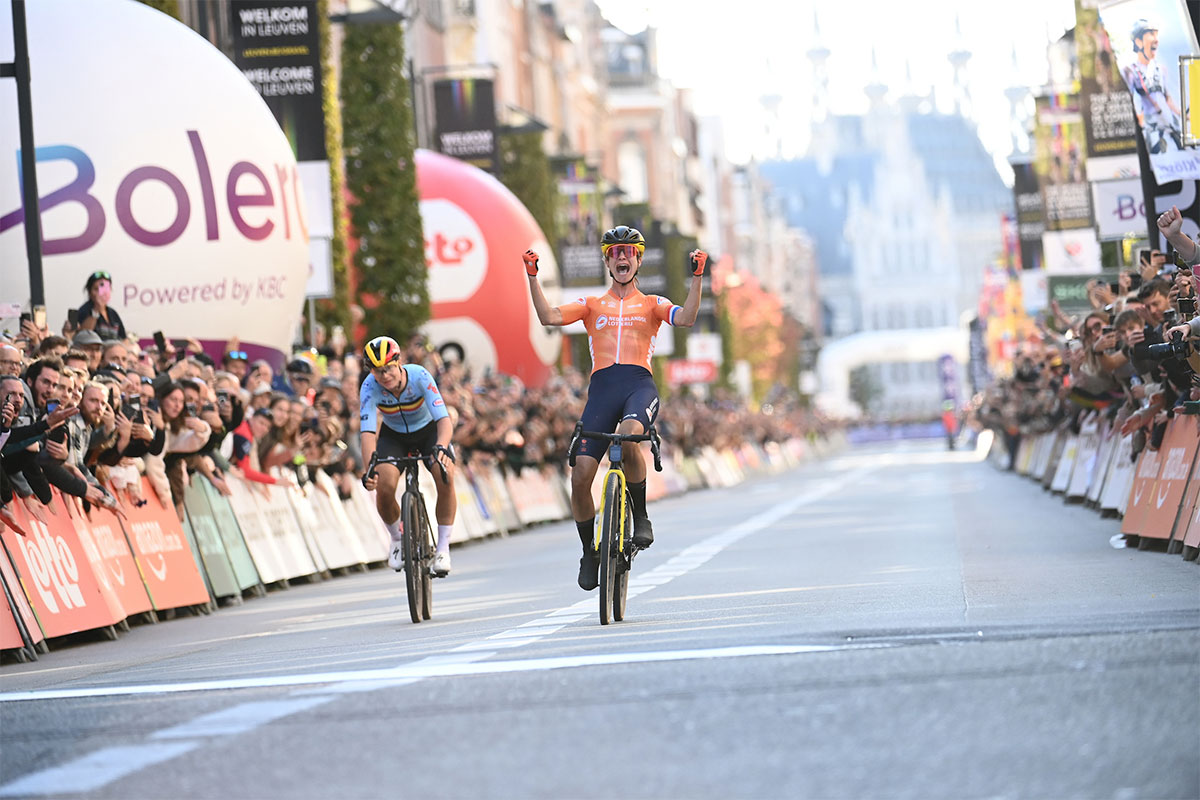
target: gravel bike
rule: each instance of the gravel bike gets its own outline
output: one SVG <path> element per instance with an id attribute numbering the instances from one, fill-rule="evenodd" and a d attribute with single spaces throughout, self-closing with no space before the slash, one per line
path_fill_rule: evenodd
<path id="1" fill-rule="evenodd" d="M 594 550 L 599 556 L 600 621 L 603 626 L 609 624 L 610 620 L 621 621 L 625 616 L 628 582 L 633 560 L 640 549 L 632 541 L 633 524 L 632 511 L 622 459 L 622 443 L 650 441 L 655 470 L 661 472 L 660 441 L 655 427 L 651 425 L 645 434 L 621 434 L 584 431 L 581 422 L 576 424 L 568 453 L 569 464 L 574 468 L 578 448 L 582 437 L 607 440 L 610 466 L 604 478 L 601 502 L 596 515 L 596 530 L 593 545 Z"/>
<path id="2" fill-rule="evenodd" d="M 402 555 L 409 610 L 412 622 L 417 624 L 432 617 L 432 582 L 431 563 L 435 555 L 436 545 L 425 501 L 419 487 L 419 464 L 424 463 L 431 467 L 434 463 L 442 471 L 443 481 L 448 477 L 445 468 L 431 456 L 414 453 L 405 456 L 383 456 L 373 455 L 367 473 L 374 476 L 375 467 L 382 464 L 392 464 L 404 472 L 404 491 L 401 498 Z"/>

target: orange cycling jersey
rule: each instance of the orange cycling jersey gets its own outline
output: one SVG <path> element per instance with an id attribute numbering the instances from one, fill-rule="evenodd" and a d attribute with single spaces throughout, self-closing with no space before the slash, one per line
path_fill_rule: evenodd
<path id="1" fill-rule="evenodd" d="M 593 364 L 593 373 L 616 364 L 638 365 L 651 370 L 650 359 L 654 351 L 657 335 L 662 323 L 673 324 L 681 307 L 660 296 L 643 294 L 635 289 L 624 298 L 616 297 L 611 290 L 602 296 L 582 298 L 558 308 L 565 324 L 583 320 L 589 337 L 589 348 Z"/>

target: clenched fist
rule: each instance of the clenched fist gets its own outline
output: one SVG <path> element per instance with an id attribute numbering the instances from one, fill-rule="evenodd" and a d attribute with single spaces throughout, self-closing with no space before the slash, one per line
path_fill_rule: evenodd
<path id="1" fill-rule="evenodd" d="M 537 277 L 539 270 L 539 256 L 534 250 L 528 250 L 523 254 L 523 259 L 527 274 L 531 277 Z"/>

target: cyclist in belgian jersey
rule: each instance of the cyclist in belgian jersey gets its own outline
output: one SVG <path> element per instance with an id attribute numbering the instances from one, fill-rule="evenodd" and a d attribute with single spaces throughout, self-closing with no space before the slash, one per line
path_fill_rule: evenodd
<path id="1" fill-rule="evenodd" d="M 539 255 L 529 250 L 523 255 L 532 299 L 539 321 L 546 326 L 561 326 L 582 320 L 586 327 L 593 364 L 586 405 L 581 419 L 585 430 L 612 431 L 633 436 L 644 433 L 657 417 L 660 402 L 649 364 L 661 325 L 691 327 L 697 319 L 702 291 L 702 278 L 708 255 L 697 249 L 687 257 L 693 278 L 684 306 L 674 305 L 665 297 L 640 293 L 636 282 L 645 249 L 645 239 L 637 229 L 622 225 L 605 232 L 600 249 L 613 284 L 603 296 L 582 298 L 558 307 L 550 307 L 537 279 Z M 578 579 L 579 587 L 589 591 L 597 587 L 599 560 L 592 548 L 595 508 L 591 489 L 606 442 L 584 437 L 572 475 L 572 512 L 583 548 Z M 635 545 L 644 548 L 654 543 L 653 531 L 646 509 L 646 464 L 636 443 L 623 444 L 623 462 L 633 507 Z"/>
<path id="2" fill-rule="evenodd" d="M 452 445 L 453 424 L 433 376 L 421 365 L 402 363 L 403 353 L 398 343 L 390 337 L 382 336 L 370 340 L 364 350 L 364 363 L 370 370 L 360 389 L 360 438 L 363 461 L 368 464 L 376 451 L 381 456 L 405 456 L 415 452 L 434 458 L 445 470 L 445 479 L 440 469 L 430 469 L 437 491 L 436 511 L 438 540 L 431 572 L 439 578 L 449 574 L 451 566 L 449 544 L 456 513 L 456 496 L 453 484 L 455 458 Z M 401 471 L 393 464 L 381 464 L 363 478 L 364 488 L 376 491 L 377 510 L 393 541 L 387 563 L 398 572 L 402 567 L 400 509 L 395 497 Z"/>

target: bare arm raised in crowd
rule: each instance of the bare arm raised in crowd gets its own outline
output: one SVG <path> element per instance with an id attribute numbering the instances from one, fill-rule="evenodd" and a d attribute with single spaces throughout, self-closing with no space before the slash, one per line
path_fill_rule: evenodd
<path id="1" fill-rule="evenodd" d="M 1183 218 L 1177 207 L 1173 207 L 1159 216 L 1157 222 L 1158 227 L 1171 245 L 1188 264 L 1195 265 L 1200 264 L 1200 246 L 1182 231 Z"/>

